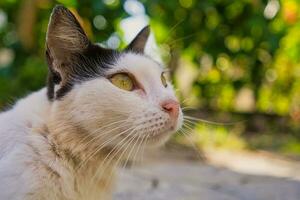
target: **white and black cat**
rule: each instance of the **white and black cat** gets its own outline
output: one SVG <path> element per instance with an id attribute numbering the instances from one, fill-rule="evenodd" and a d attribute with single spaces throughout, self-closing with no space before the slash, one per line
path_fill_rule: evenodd
<path id="1" fill-rule="evenodd" d="M 172 86 L 165 80 L 163 68 L 143 53 L 149 33 L 149 27 L 145 27 L 128 46 L 125 50 L 119 51 L 103 48 L 90 42 L 82 28 L 72 13 L 63 6 L 55 6 L 49 23 L 46 41 L 46 56 L 49 68 L 48 84 L 47 88 L 42 89 L 17 102 L 12 109 L 0 115 L 0 200 L 107 200 L 111 198 L 112 184 L 112 177 L 116 167 L 121 161 L 125 161 L 143 147 L 155 147 L 165 142 L 173 132 L 177 131 L 182 125 L 183 114 L 174 94 Z"/>

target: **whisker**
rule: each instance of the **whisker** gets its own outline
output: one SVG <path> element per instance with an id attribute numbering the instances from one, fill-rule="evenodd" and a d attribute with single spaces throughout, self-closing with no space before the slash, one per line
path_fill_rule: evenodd
<path id="1" fill-rule="evenodd" d="M 194 131 L 194 128 L 195 124 L 192 124 L 184 123 L 183 126 L 184 127 L 188 128 L 190 131 Z M 187 122 L 187 121 L 186 120 L 186 122 Z"/>
<path id="2" fill-rule="evenodd" d="M 195 107 L 191 107 L 185 106 L 187 107 L 184 107 L 180 108 L 184 111 L 193 110 L 197 109 Z"/>
<path id="3" fill-rule="evenodd" d="M 201 160 L 203 160 L 203 156 L 199 153 L 199 149 L 198 148 L 195 144 L 193 140 L 191 138 L 190 133 L 187 132 L 183 129 L 181 129 L 180 132 L 187 138 L 189 142 L 192 146 L 192 147 L 197 153 L 197 157 Z"/>
<path id="4" fill-rule="evenodd" d="M 199 122 L 207 123 L 208 124 L 219 125 L 223 126 L 230 125 L 235 125 L 239 123 L 244 123 L 246 120 L 234 122 L 216 122 L 203 119 L 189 116 L 185 115 L 184 118 L 185 119 L 194 121 Z"/>
<path id="5" fill-rule="evenodd" d="M 179 21 L 174 25 L 174 26 L 170 28 L 167 34 L 167 36 L 170 36 L 183 21 L 184 23 L 184 19 L 183 19 Z M 165 37 L 165 40 L 161 42 L 162 44 L 167 43 L 170 38 L 171 37 L 167 37 L 166 39 Z"/>
<path id="6" fill-rule="evenodd" d="M 123 148 L 124 146 L 125 147 L 124 149 L 121 153 L 114 165 L 113 164 L 112 169 L 108 177 L 108 179 L 105 185 L 104 186 L 105 189 L 107 187 L 109 182 L 111 182 L 111 181 L 113 174 L 113 169 L 114 171 L 119 164 L 124 153 L 126 153 L 127 149 L 131 146 L 131 143 L 135 140 L 136 136 L 134 136 L 131 140 L 130 138 L 128 144 L 126 141 L 127 145 L 121 145 L 123 146 L 122 148 L 119 149 L 123 149 Z M 108 165 L 113 159 L 113 157 L 114 157 L 118 154 L 115 154 L 111 159 L 111 161 L 107 163 L 107 167 Z"/>
<path id="7" fill-rule="evenodd" d="M 122 123 L 121 125 L 123 126 L 118 126 L 105 132 L 100 134 L 95 137 L 94 137 L 89 141 L 85 144 L 86 146 L 90 144 L 91 142 L 96 140 L 102 137 L 108 135 L 106 134 L 112 133 L 112 132 L 121 128 L 123 128 L 129 125 L 126 123 Z"/>
<path id="8" fill-rule="evenodd" d="M 184 119 L 184 124 L 188 125 L 186 124 L 188 124 L 192 126 L 195 126 L 199 123 L 197 121 L 193 121 L 186 119 Z"/>
<path id="9" fill-rule="evenodd" d="M 193 33 L 188 35 L 174 40 L 170 43 L 167 45 L 171 46 L 171 49 L 177 42 L 182 41 L 188 39 L 195 36 L 196 34 L 197 33 Z"/>
<path id="10" fill-rule="evenodd" d="M 128 155 L 126 159 L 126 163 L 125 161 L 122 167 L 123 168 L 125 168 L 128 162 L 131 157 L 131 155 L 135 147 L 135 146 L 138 142 L 140 135 L 140 134 L 137 136 L 136 137 L 137 139 L 135 143 L 132 147 L 129 153 L 128 154 Z"/>
<path id="11" fill-rule="evenodd" d="M 118 150 L 117 151 L 116 153 L 115 151 L 115 153 L 109 161 L 109 163 L 111 159 L 112 160 L 115 155 L 117 155 L 124 145 L 125 144 L 122 144 L 123 142 L 127 143 L 125 141 L 132 136 L 137 128 L 138 127 L 134 128 L 133 128 L 130 133 L 126 136 L 120 141 L 119 141 L 117 145 L 114 146 L 112 150 L 108 153 L 102 162 L 101 167 L 104 163 L 105 164 L 106 161 L 109 157 L 113 151 Z M 121 144 L 121 147 L 117 150 L 118 145 L 119 145 Z M 97 174 L 97 171 L 96 174 L 95 173 L 94 178 Z"/>
<path id="12" fill-rule="evenodd" d="M 110 166 L 108 164 L 110 164 L 114 158 L 123 149 L 123 151 L 121 152 L 121 155 L 119 156 L 120 159 L 122 157 L 123 153 L 125 153 L 126 150 L 128 148 L 128 146 L 130 146 L 131 142 L 134 141 L 134 139 L 135 137 L 132 138 L 132 139 L 129 139 L 129 141 L 127 139 L 130 138 L 135 133 L 136 128 L 134 129 L 124 138 L 119 142 L 118 145 L 114 146 L 114 148 L 109 152 L 109 154 L 107 154 L 107 155 L 102 162 L 101 166 L 98 169 L 93 177 L 92 177 L 92 182 L 93 182 L 94 178 L 98 177 L 98 178 L 101 178 L 102 177 L 102 175 L 108 166 Z M 110 157 L 111 153 L 115 153 L 111 156 L 111 158 L 106 162 L 106 160 Z M 100 175 L 98 176 L 99 170 L 102 169 L 102 173 L 100 173 Z M 117 150 L 117 147 L 119 144 L 121 144 L 121 147 Z M 124 150 L 123 147 L 127 145 L 127 147 Z M 113 151 L 117 150 L 116 152 Z M 101 167 L 104 166 L 104 168 Z"/>
<path id="13" fill-rule="evenodd" d="M 191 96 L 190 98 L 186 98 L 180 103 L 183 104 L 188 101 L 192 99 Z"/>
<path id="14" fill-rule="evenodd" d="M 115 153 L 113 148 L 109 153 L 109 154 L 113 153 L 110 157 L 110 159 L 108 155 L 102 163 L 98 168 L 95 173 L 92 179 L 91 183 L 95 183 L 96 185 L 96 181 L 100 179 L 101 179 L 102 176 L 104 172 L 107 173 L 106 169 L 107 169 L 109 165 L 114 159 L 120 151 L 122 151 L 120 156 L 119 159 L 121 156 L 126 150 L 134 139 L 132 138 L 124 142 L 118 150 Z M 110 168 L 111 170 L 107 172 L 110 174 L 106 174 L 107 177 L 104 184 L 103 188 L 105 191 L 111 181 L 112 175 L 113 177 L 113 172 L 115 169 L 118 163 L 119 162 L 114 162 Z M 107 162 L 105 162 L 106 158 L 109 158 Z M 117 144 L 120 145 L 120 142 Z M 100 175 L 99 173 L 100 171 Z M 126 148 L 123 148 L 124 147 Z M 95 179 L 95 182 L 94 181 Z"/>
<path id="15" fill-rule="evenodd" d="M 87 134 L 86 136 L 81 139 L 79 143 L 81 143 L 82 145 L 82 143 L 86 146 L 92 142 L 93 141 L 100 138 L 101 137 L 102 137 L 107 134 L 112 132 L 112 131 L 117 129 L 119 128 L 126 127 L 124 126 L 119 126 L 109 130 L 108 132 L 105 132 L 95 137 L 93 137 L 94 134 L 99 132 L 103 130 L 105 130 L 105 128 L 108 128 L 112 126 L 113 125 L 119 124 L 120 125 L 125 125 L 127 120 L 122 120 L 120 121 L 114 122 L 107 125 L 101 127 L 92 132 Z M 92 137 L 92 139 L 86 143 L 84 142 L 89 138 Z"/>
<path id="16" fill-rule="evenodd" d="M 139 143 L 133 158 L 134 159 L 132 159 L 134 163 L 136 159 L 136 157 L 138 154 L 141 146 L 143 142 L 143 140 L 145 136 L 144 137 L 141 133 L 140 135 L 137 139 L 137 140 L 141 140 L 140 143 Z M 142 139 L 140 139 L 141 136 Z"/>
<path id="17" fill-rule="evenodd" d="M 143 158 L 144 158 L 145 149 L 148 139 L 150 135 L 148 133 L 146 137 L 145 136 L 145 141 L 143 142 L 144 144 L 142 148 L 141 158 L 140 163 L 142 164 L 144 160 Z"/>
<path id="18" fill-rule="evenodd" d="M 134 131 L 134 128 L 130 127 L 132 128 L 126 129 L 128 130 L 123 131 L 120 133 L 114 136 L 100 145 L 97 149 L 97 150 L 93 152 L 94 153 L 88 155 L 87 159 L 85 159 L 85 161 L 78 166 L 81 166 L 77 168 L 80 169 L 83 165 L 87 163 L 87 161 L 93 157 L 95 155 L 108 144 L 115 140 L 116 139 L 123 134 L 124 134 L 128 131 L 132 130 L 133 128 Z"/>

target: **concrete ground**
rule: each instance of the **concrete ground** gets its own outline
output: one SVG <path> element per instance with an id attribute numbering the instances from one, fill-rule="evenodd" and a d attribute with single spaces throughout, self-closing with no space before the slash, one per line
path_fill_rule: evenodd
<path id="1" fill-rule="evenodd" d="M 264 153 L 251 153 L 245 152 L 241 153 L 223 152 L 206 152 L 206 162 L 196 159 L 193 155 L 180 152 L 158 151 L 158 152 L 147 155 L 143 164 L 120 171 L 117 190 L 114 197 L 115 200 L 203 200 L 300 200 L 300 162 L 289 160 L 268 154 Z"/>

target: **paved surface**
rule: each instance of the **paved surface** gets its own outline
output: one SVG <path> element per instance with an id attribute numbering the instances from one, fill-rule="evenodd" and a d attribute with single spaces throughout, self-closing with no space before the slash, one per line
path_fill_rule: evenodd
<path id="1" fill-rule="evenodd" d="M 236 169 L 240 168 L 230 162 L 234 169 L 229 165 L 220 167 L 220 163 L 216 167 L 215 160 L 213 165 L 190 159 L 184 159 L 179 156 L 164 154 L 154 158 L 149 159 L 141 166 L 137 166 L 130 169 L 125 169 L 120 172 L 117 191 L 114 198 L 116 200 L 203 200 L 296 200 L 300 200 L 300 192 L 299 167 L 298 163 L 291 165 L 288 163 L 279 164 L 272 159 L 264 158 L 265 162 L 273 164 L 275 171 L 279 167 L 288 168 L 288 174 L 280 172 L 271 172 L 272 176 L 263 176 L 264 168 L 259 175 L 253 175 L 259 171 L 255 165 L 255 157 L 250 163 L 255 170 L 252 174 L 250 171 L 243 173 L 236 171 L 243 171 L 243 167 L 239 170 Z M 269 171 L 273 170 L 272 165 L 265 165 L 265 167 L 270 167 Z M 233 154 L 230 158 L 233 162 L 235 157 Z M 251 167 L 247 166 L 248 171 Z M 261 159 L 261 156 L 256 157 Z"/>

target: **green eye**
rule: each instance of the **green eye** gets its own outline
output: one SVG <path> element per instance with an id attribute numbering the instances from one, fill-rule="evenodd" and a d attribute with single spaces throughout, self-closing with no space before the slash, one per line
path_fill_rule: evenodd
<path id="1" fill-rule="evenodd" d="M 129 76 L 129 75 L 124 73 L 121 73 L 113 75 L 110 79 L 111 83 L 113 84 L 117 87 L 124 90 L 128 91 L 132 91 L 134 89 L 134 85 L 133 81 Z"/>
<path id="2" fill-rule="evenodd" d="M 164 74 L 164 71 L 161 75 L 161 80 L 164 87 L 167 87 L 167 82 L 166 78 Z"/>

